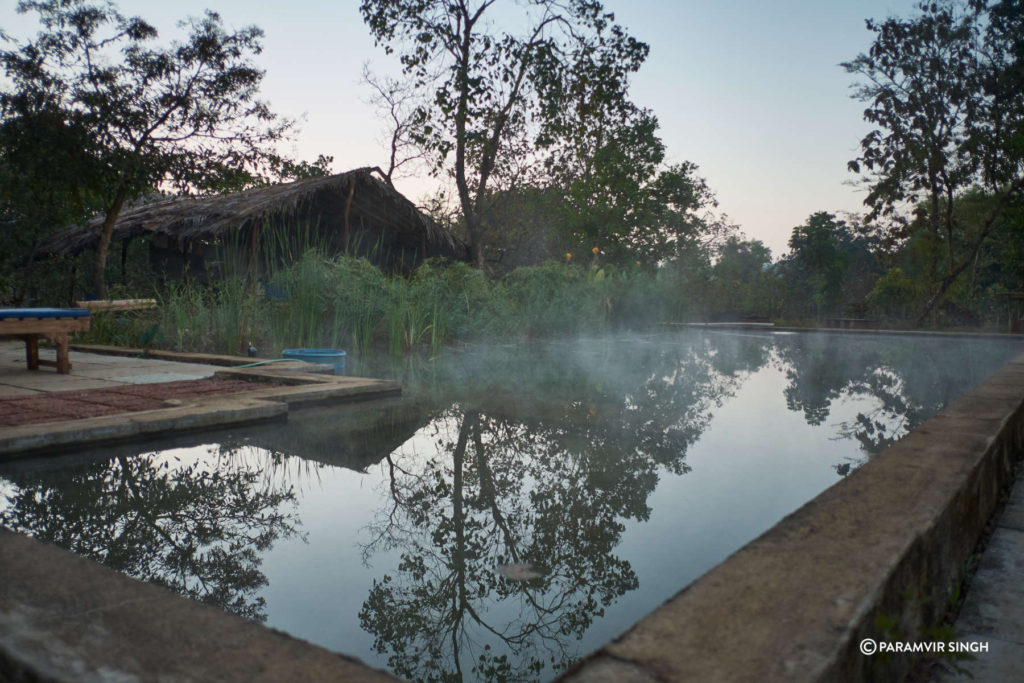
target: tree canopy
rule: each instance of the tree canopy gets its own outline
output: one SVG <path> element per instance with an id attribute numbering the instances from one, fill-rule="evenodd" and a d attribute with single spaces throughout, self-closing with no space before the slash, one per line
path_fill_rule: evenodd
<path id="1" fill-rule="evenodd" d="M 932 291 L 918 319 L 923 320 L 974 261 L 984 243 L 998 230 L 1009 208 L 1024 194 L 1024 35 L 1024 7 L 1019 0 L 1008 0 L 990 5 L 979 0 L 966 2 L 922 2 L 915 17 L 866 22 L 876 37 L 869 51 L 842 66 L 862 79 L 856 96 L 868 103 L 864 118 L 877 127 L 861 140 L 861 156 L 849 163 L 851 171 L 864 173 L 870 190 L 867 199 L 874 217 L 896 214 L 910 205 L 916 205 L 931 234 Z M 968 217 L 955 210 L 955 203 L 971 191 L 981 191 L 993 197 L 985 212 Z"/>
<path id="2" fill-rule="evenodd" d="M 585 144 L 584 138 L 595 135 L 603 123 L 631 121 L 639 111 L 627 102 L 628 76 L 637 70 L 647 56 L 648 46 L 628 35 L 598 1 L 588 0 L 541 0 L 511 9 L 492 1 L 436 3 L 423 0 L 363 0 L 360 11 L 375 38 L 389 52 L 399 52 L 404 72 L 419 87 L 431 90 L 433 97 L 417 111 L 415 136 L 432 152 L 439 168 L 453 174 L 475 265 L 484 266 L 483 232 L 488 190 L 494 178 L 517 178 L 525 172 L 524 161 L 538 160 L 542 151 L 563 155 L 601 143 Z M 501 29 L 497 26 L 516 26 L 522 30 Z M 450 152 L 455 159 L 448 165 Z"/>
<path id="3" fill-rule="evenodd" d="M 105 297 L 104 268 L 112 230 L 125 201 L 144 192 L 169 188 L 181 191 L 195 191 L 250 181 L 271 163 L 280 161 L 272 148 L 290 129 L 291 121 L 279 119 L 258 96 L 263 73 L 251 59 L 261 51 L 262 30 L 250 26 L 230 33 L 223 28 L 219 14 L 212 12 L 183 22 L 189 37 L 165 47 L 153 46 L 158 30 L 141 18 L 122 15 L 113 4 L 74 0 L 23 0 L 17 11 L 37 13 L 42 29 L 34 39 L 0 52 L 0 63 L 12 85 L 0 94 L 0 111 L 5 130 L 45 123 L 82 141 L 73 165 L 78 191 L 92 194 L 106 217 L 94 269 L 94 294 Z"/>

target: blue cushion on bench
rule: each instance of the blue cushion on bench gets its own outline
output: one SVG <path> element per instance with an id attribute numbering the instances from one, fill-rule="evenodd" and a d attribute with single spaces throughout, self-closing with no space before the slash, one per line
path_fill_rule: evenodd
<path id="1" fill-rule="evenodd" d="M 89 316 L 89 311 L 85 309 L 32 308 L 10 308 L 8 309 L 0 309 L 0 319 L 31 319 L 54 318 L 69 318 L 85 317 Z"/>

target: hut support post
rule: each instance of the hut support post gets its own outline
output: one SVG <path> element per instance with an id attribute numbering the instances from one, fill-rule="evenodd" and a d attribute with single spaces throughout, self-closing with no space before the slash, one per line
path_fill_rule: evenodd
<path id="1" fill-rule="evenodd" d="M 355 183 L 354 178 L 350 185 L 345 205 L 344 214 L 344 251 L 345 255 L 349 255 L 350 247 L 350 211 L 354 195 Z"/>
<path id="2" fill-rule="evenodd" d="M 247 278 L 247 291 L 250 297 L 254 297 L 256 292 L 258 244 L 260 228 L 260 223 L 254 222 L 252 227 Z M 240 352 L 246 347 L 247 325 L 248 321 L 249 303 L 248 298 L 243 297 L 242 303 L 241 318 L 239 331 L 241 336 L 238 350 Z"/>
<path id="3" fill-rule="evenodd" d="M 259 236 L 259 224 L 254 220 L 251 232 L 251 237 L 249 255 L 247 267 L 247 279 L 250 291 L 254 293 L 256 284 L 257 274 L 258 242 Z"/>
<path id="4" fill-rule="evenodd" d="M 120 277 L 122 286 L 127 286 L 127 253 L 129 240 L 126 238 L 121 241 Z"/>
<path id="5" fill-rule="evenodd" d="M 74 291 L 75 289 L 75 285 L 77 265 L 77 257 L 73 260 L 69 270 L 68 293 L 68 306 L 74 305 L 75 297 Z"/>

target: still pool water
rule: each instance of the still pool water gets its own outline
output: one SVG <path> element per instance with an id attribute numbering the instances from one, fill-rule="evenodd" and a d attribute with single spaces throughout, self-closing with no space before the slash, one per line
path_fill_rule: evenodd
<path id="1" fill-rule="evenodd" d="M 619 633 L 723 559 L 860 465 L 1019 353 L 1024 346 L 1011 340 L 695 330 L 674 334 L 479 348 L 393 366 L 365 364 L 352 370 L 402 380 L 404 398 L 295 412 L 287 422 L 182 438 L 158 447 L 119 448 L 0 465 L 0 523 L 128 573 L 413 679 L 495 680 L 548 679 Z"/>

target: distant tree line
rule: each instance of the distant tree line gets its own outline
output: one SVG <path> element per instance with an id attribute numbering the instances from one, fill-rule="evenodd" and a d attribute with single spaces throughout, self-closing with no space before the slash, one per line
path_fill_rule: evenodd
<path id="1" fill-rule="evenodd" d="M 656 117 L 628 102 L 628 77 L 641 66 L 648 48 L 627 36 L 598 2 L 539 3 L 522 17 L 528 34 L 513 36 L 484 21 L 494 2 L 462 3 L 425 12 L 412 0 L 365 0 L 361 9 L 377 40 L 401 56 L 406 75 L 424 95 L 406 122 L 408 136 L 424 141 L 437 173 L 454 177 L 460 205 L 450 222 L 467 233 L 477 266 L 498 275 L 546 260 L 677 271 L 705 313 L 809 319 L 870 316 L 908 324 L 975 324 L 1005 316 L 1011 303 L 1003 295 L 1024 289 L 1022 192 L 1024 188 L 1024 2 L 971 0 L 921 3 L 915 16 L 866 22 L 875 39 L 868 51 L 841 66 L 860 79 L 856 96 L 868 105 L 863 115 L 874 128 L 861 142 L 861 155 L 848 164 L 868 189 L 867 216 L 842 216 L 818 211 L 792 230 L 788 251 L 775 262 L 762 242 L 746 240 L 726 217 L 714 214 L 715 196 L 690 161 L 667 167 Z M 582 62 L 568 46 L 592 45 Z M 575 27 L 568 37 L 553 30 Z"/>

